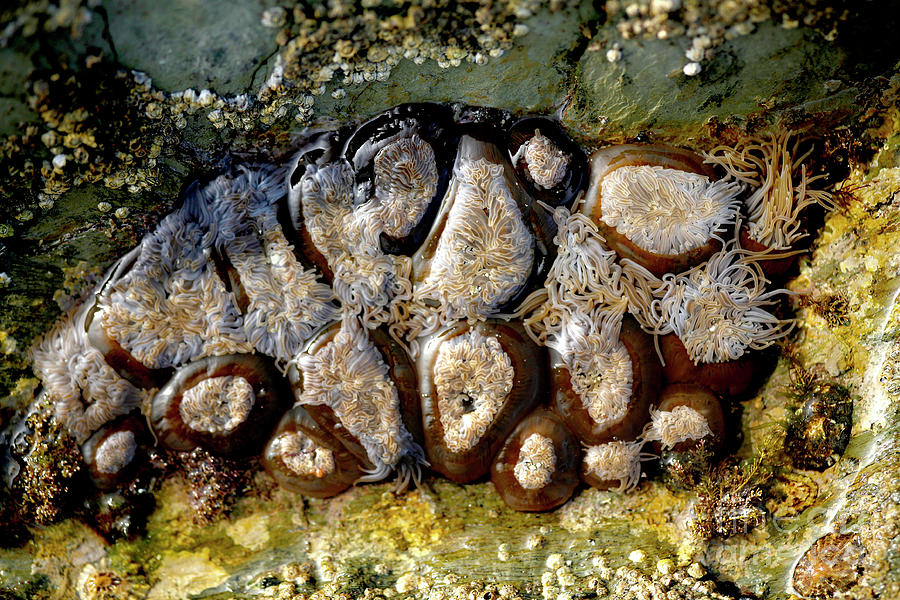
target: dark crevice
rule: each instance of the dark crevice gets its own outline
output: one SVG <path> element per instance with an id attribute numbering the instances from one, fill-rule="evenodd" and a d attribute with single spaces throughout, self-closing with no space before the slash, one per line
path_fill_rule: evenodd
<path id="1" fill-rule="evenodd" d="M 279 52 L 279 48 L 276 44 L 275 48 L 258 63 L 251 73 L 249 81 L 246 87 L 244 88 L 243 93 L 248 94 L 252 92 L 256 76 L 263 67 L 268 65 L 268 62 Z"/>
<path id="2" fill-rule="evenodd" d="M 108 11 L 102 5 L 98 5 L 94 10 L 103 19 L 103 26 L 102 37 L 109 47 L 114 62 L 118 63 L 119 59 L 117 51 L 113 40 L 111 34 L 109 23 Z"/>

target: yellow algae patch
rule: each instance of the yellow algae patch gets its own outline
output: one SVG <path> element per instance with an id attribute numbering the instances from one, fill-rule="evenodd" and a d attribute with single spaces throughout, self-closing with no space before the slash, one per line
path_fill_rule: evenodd
<path id="1" fill-rule="evenodd" d="M 266 514 L 254 514 L 249 516 L 238 519 L 227 525 L 225 529 L 226 533 L 236 544 L 253 551 L 260 550 L 265 548 L 270 538 L 268 526 L 269 518 Z"/>
<path id="2" fill-rule="evenodd" d="M 399 497 L 385 495 L 370 508 L 353 515 L 351 527 L 359 527 L 361 532 L 369 535 L 373 542 L 380 546 L 391 548 L 395 550 L 427 553 L 433 545 L 459 526 L 438 517 L 435 513 L 435 508 L 420 492 L 416 491 Z"/>
<path id="3" fill-rule="evenodd" d="M 804 295 L 800 301 L 799 326 L 805 333 L 803 353 L 807 362 L 820 364 L 834 377 L 850 368 L 860 376 L 870 362 L 870 352 L 860 341 L 881 333 L 892 319 L 891 310 L 895 311 L 900 257 L 896 251 L 900 241 L 900 220 L 896 211 L 890 208 L 890 199 L 900 193 L 900 168 L 884 168 L 868 181 L 857 171 L 838 186 L 841 208 L 829 216 L 815 246 L 812 261 L 803 266 L 799 275 L 789 286 L 791 290 Z M 842 308 L 846 314 L 836 314 Z"/>
<path id="4" fill-rule="evenodd" d="M 18 344 L 17 340 L 5 330 L 0 330 L 0 354 L 8 355 L 16 351 Z"/>
<path id="5" fill-rule="evenodd" d="M 177 552 L 164 554 L 158 567 L 151 577 L 156 580 L 148 593 L 147 600 L 180 600 L 209 588 L 218 586 L 228 578 L 228 572 L 209 558 L 209 548 L 203 548 L 197 552 Z"/>
<path id="6" fill-rule="evenodd" d="M 660 483 L 652 481 L 642 481 L 640 488 L 631 493 L 625 494 L 589 489 L 584 490 L 558 510 L 561 527 L 571 532 L 591 532 L 595 530 L 598 523 L 611 520 L 621 520 L 629 522 L 634 527 L 652 531 L 663 539 L 673 535 L 673 526 L 682 516 L 687 506 L 688 499 L 683 495 L 673 493 Z M 672 543 L 676 543 L 682 532 L 674 532 Z"/>

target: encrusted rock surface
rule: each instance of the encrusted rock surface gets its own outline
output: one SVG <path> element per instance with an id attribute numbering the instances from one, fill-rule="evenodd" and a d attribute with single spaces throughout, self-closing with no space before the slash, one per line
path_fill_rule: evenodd
<path id="1" fill-rule="evenodd" d="M 431 17 L 444 3 L 420 13 L 407 3 L 278 10 L 274 1 L 179 5 L 179 11 L 154 3 L 37 2 L 0 12 L 0 131 L 6 137 L 0 167 L 0 428 L 35 395 L 27 354 L 32 341 L 89 289 L 109 263 L 137 242 L 177 201 L 179 187 L 243 158 L 276 159 L 290 153 L 295 132 L 328 119 L 359 119 L 403 101 L 458 101 L 526 112 L 560 112 L 565 126 L 587 144 L 651 138 L 703 149 L 775 123 L 792 128 L 811 124 L 830 154 L 839 208 L 825 219 L 789 288 L 796 292 L 800 326 L 770 379 L 741 410 L 743 444 L 737 454 L 765 494 L 759 505 L 764 522 L 744 535 L 708 540 L 696 534 L 696 493 L 668 490 L 657 476 L 628 495 L 586 490 L 551 514 L 520 514 L 508 510 L 486 482 L 466 487 L 429 478 L 422 490 L 394 496 L 387 485 L 361 486 L 332 500 L 309 500 L 277 488 L 259 472 L 227 516 L 203 525 L 193 523 L 186 482 L 171 477 L 158 490 L 146 537 L 111 543 L 75 519 L 20 534 L 30 542 L 0 549 L 0 596 L 50 598 L 239 598 L 265 595 L 280 598 L 549 598 L 734 597 L 743 592 L 773 598 L 827 588 L 827 580 L 796 584 L 794 564 L 825 535 L 853 533 L 852 565 L 833 565 L 840 591 L 853 598 L 900 597 L 900 429 L 895 425 L 900 411 L 900 133 L 898 57 L 882 33 L 896 16 L 883 6 L 843 20 L 819 6 L 790 3 L 764 17 L 735 17 L 717 30 L 728 3 L 707 14 L 688 2 L 586 5 L 520 2 L 472 7 L 468 31 L 465 13 L 443 21 Z M 820 472 L 788 467 L 780 449 L 793 414 L 802 405 L 803 377 L 828 378 L 849 389 L 854 405 L 850 444 L 835 465 Z M 654 18 L 671 36 L 634 33 L 634 22 Z M 714 51 L 688 52 L 705 35 Z"/>

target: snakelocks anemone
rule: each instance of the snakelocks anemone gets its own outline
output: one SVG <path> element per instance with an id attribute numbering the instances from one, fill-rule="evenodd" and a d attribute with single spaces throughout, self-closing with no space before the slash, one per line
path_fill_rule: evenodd
<path id="1" fill-rule="evenodd" d="M 759 373 L 758 352 L 789 334 L 792 326 L 777 306 L 786 291 L 770 286 L 764 267 L 775 251 L 791 250 L 804 233 L 801 214 L 810 204 L 829 205 L 829 194 L 812 188 L 822 175 L 809 173 L 795 138 L 785 132 L 701 155 L 678 148 L 634 144 L 601 148 L 590 159 L 552 118 L 512 116 L 497 109 L 406 103 L 358 125 L 306 133 L 289 165 L 246 165 L 187 191 L 183 203 L 110 269 L 87 301 L 52 329 L 34 351 L 34 366 L 58 421 L 81 446 L 95 492 L 126 484 L 148 459 L 200 452 L 249 467 L 260 463 L 274 480 L 289 490 L 317 497 L 334 496 L 357 482 L 381 481 L 397 472 L 397 488 L 420 482 L 427 467 L 459 483 L 490 477 L 506 503 L 518 511 L 550 510 L 571 498 L 580 480 L 600 489 L 628 490 L 641 483 L 641 464 L 660 453 L 722 448 L 728 428 L 723 408 Z"/>

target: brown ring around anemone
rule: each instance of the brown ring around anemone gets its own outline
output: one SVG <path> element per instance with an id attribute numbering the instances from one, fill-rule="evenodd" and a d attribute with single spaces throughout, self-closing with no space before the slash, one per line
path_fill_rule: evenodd
<path id="1" fill-rule="evenodd" d="M 578 471 L 581 455 L 578 441 L 555 413 L 544 409 L 537 409 L 521 421 L 506 441 L 491 466 L 491 479 L 497 491 L 509 507 L 521 511 L 544 511 L 553 509 L 569 499 L 578 485 Z"/>
<path id="2" fill-rule="evenodd" d="M 716 236 L 736 217 L 740 185 L 735 182 L 720 180 L 711 166 L 704 164 L 702 156 L 675 147 L 633 144 L 610 146 L 599 150 L 591 156 L 591 181 L 581 211 L 592 218 L 609 247 L 621 257 L 632 260 L 658 277 L 668 273 L 677 273 L 699 264 L 721 249 L 723 241 Z M 661 212 L 658 218 L 653 216 L 651 225 L 636 222 L 630 226 L 635 232 L 627 235 L 605 221 L 611 216 L 603 214 L 604 193 L 612 200 L 613 196 L 603 188 L 614 184 L 607 179 L 625 172 L 620 183 L 627 200 L 638 200 L 639 190 L 649 195 L 647 207 L 639 207 L 641 213 L 645 209 Z M 658 228 L 660 235 L 678 237 L 671 232 L 691 231 L 691 236 L 679 244 L 685 248 L 679 252 L 659 251 L 645 247 L 647 243 L 632 239 L 638 233 L 654 241 L 652 227 Z M 684 206 L 694 199 L 693 193 L 702 193 L 716 201 L 702 204 L 713 208 L 709 214 L 698 215 L 694 206 Z M 643 215 L 622 213 L 617 220 L 625 224 Z M 682 221 L 663 222 L 662 219 L 676 219 L 680 216 Z M 702 234 L 704 239 L 690 239 Z"/>
<path id="3" fill-rule="evenodd" d="M 685 346 L 675 333 L 659 336 L 659 345 L 665 364 L 663 370 L 666 382 L 670 384 L 683 383 L 692 383 L 701 385 L 715 392 L 731 398 L 739 398 L 746 392 L 750 385 L 759 375 L 761 356 L 759 352 L 747 352 L 738 359 L 725 362 L 695 364 L 690 358 Z"/>
<path id="4" fill-rule="evenodd" d="M 632 381 L 631 394 L 624 413 L 619 417 L 600 424 L 592 418 L 584 400 L 573 389 L 570 373 L 556 352 L 551 352 L 551 379 L 552 383 L 551 402 L 555 411 L 583 443 L 593 445 L 616 440 L 633 440 L 640 434 L 649 417 L 650 406 L 655 403 L 662 383 L 662 369 L 651 336 L 642 331 L 633 317 L 627 316 L 623 319 L 619 338 L 627 351 L 631 364 Z"/>
<path id="5" fill-rule="evenodd" d="M 179 368 L 173 377 L 151 400 L 150 421 L 157 439 L 168 448 L 179 451 L 187 451 L 200 446 L 225 456 L 248 456 L 258 451 L 290 399 L 290 391 L 270 359 L 262 355 L 229 355 L 204 358 Z"/>

